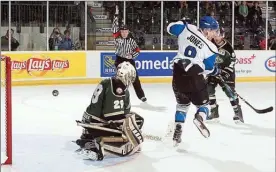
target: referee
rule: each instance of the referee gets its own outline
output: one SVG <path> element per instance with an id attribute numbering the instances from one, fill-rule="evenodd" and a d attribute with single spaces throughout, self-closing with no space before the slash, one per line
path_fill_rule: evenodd
<path id="1" fill-rule="evenodd" d="M 115 51 L 116 57 L 115 64 L 116 68 L 117 68 L 119 64 L 125 61 L 129 62 L 136 68 L 134 59 L 139 55 L 140 51 L 140 50 L 135 40 L 129 34 L 129 30 L 127 26 L 125 25 L 121 25 L 123 26 L 119 27 L 118 17 L 119 9 L 118 11 L 118 6 L 116 6 L 116 10 L 114 18 L 112 27 L 113 31 L 113 35 L 115 39 L 115 45 L 116 53 Z M 136 77 L 133 86 L 135 90 L 137 96 L 142 102 L 146 102 L 147 100 L 144 93 L 143 89 L 142 89 L 138 74 L 136 69 L 136 75 Z"/>

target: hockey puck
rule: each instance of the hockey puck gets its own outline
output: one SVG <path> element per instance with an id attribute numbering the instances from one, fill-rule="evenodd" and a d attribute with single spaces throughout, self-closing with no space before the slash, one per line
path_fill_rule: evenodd
<path id="1" fill-rule="evenodd" d="M 52 93 L 53 96 L 58 96 L 59 94 L 58 90 L 53 90 Z"/>

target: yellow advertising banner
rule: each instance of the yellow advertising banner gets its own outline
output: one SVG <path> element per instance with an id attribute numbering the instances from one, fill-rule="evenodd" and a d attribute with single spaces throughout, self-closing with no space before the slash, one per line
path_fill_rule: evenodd
<path id="1" fill-rule="evenodd" d="M 86 52 L 74 52 L 72 51 L 68 52 L 62 51 L 64 52 L 32 52 L 34 53 L 26 52 L 19 53 L 17 52 L 4 54 L 10 57 L 12 62 L 11 61 L 12 69 L 12 79 L 32 79 L 55 78 L 61 78 L 82 77 L 86 77 Z"/>

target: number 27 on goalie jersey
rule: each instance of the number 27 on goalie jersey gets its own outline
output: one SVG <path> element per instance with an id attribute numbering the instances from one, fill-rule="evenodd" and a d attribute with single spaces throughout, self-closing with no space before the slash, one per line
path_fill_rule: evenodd
<path id="1" fill-rule="evenodd" d="M 106 79 L 104 80 L 98 85 L 93 94 L 90 105 L 87 107 L 86 112 L 90 114 L 98 117 L 102 119 L 105 119 L 111 117 L 119 117 L 119 115 L 129 114 L 130 109 L 129 92 L 130 91 L 126 90 L 124 95 L 117 95 L 113 92 L 112 79 L 110 78 L 111 79 Z"/>
<path id="2" fill-rule="evenodd" d="M 203 72 L 202 74 L 207 74 L 213 72 L 216 58 L 218 51 L 217 47 L 203 35 L 201 31 L 199 31 L 197 27 L 193 25 L 189 24 L 188 24 L 184 21 L 180 21 L 176 22 L 173 22 L 168 25 L 167 30 L 169 34 L 173 35 L 178 37 L 178 42 L 179 46 L 178 53 L 174 60 L 176 62 L 181 59 L 187 59 L 191 60 L 192 64 L 200 66 Z"/>

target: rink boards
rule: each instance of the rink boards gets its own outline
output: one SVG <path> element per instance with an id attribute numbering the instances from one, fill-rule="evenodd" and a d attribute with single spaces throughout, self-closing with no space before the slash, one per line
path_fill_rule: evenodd
<path id="1" fill-rule="evenodd" d="M 98 83 L 103 78 L 113 76 L 115 72 L 114 62 L 116 57 L 113 51 L 68 51 L 34 52 L 18 51 L 16 52 L 7 52 L 1 53 L 11 57 L 12 63 L 12 77 L 13 85 L 45 85 L 68 84 L 87 84 Z M 237 60 L 235 64 L 237 82 L 275 82 L 276 60 L 276 52 L 272 50 L 270 51 L 248 50 L 250 51 L 243 50 L 241 51 L 236 51 Z M 172 60 L 176 53 L 175 51 L 142 51 L 136 60 L 136 65 L 140 78 L 143 83 L 167 83 L 171 82 L 172 70 Z"/>

